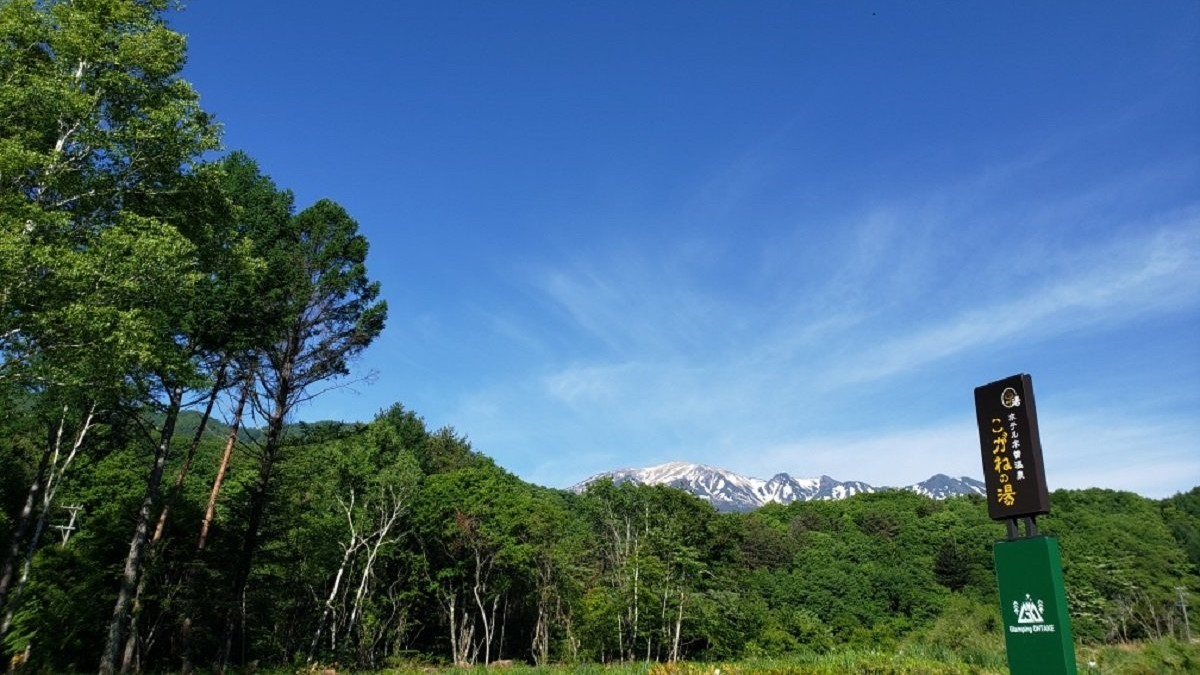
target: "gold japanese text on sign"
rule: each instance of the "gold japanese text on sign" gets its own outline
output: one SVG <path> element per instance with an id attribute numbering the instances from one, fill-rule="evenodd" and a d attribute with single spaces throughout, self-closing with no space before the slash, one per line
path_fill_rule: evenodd
<path id="1" fill-rule="evenodd" d="M 1009 435 L 1001 418 L 992 418 L 993 446 L 993 469 L 1003 487 L 996 489 L 995 500 L 1006 507 L 1012 507 L 1015 503 L 1016 493 L 1010 479 L 1010 472 L 1013 468 L 1013 464 L 1009 455 L 1008 445 Z"/>

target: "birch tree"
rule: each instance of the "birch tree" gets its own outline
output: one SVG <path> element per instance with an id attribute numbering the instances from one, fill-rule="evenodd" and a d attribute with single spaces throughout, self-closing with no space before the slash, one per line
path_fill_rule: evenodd
<path id="1" fill-rule="evenodd" d="M 526 595 L 515 591 L 533 586 L 534 568 L 534 543 L 530 535 L 531 523 L 538 508 L 531 489 L 493 465 L 480 464 L 428 477 L 422 492 L 417 534 L 430 565 L 431 584 L 441 603 L 453 659 L 460 663 L 472 663 L 481 658 L 485 664 L 503 658 L 506 608 L 508 603 L 526 603 Z"/>
<path id="2" fill-rule="evenodd" d="M 387 632 L 386 621 L 380 617 L 375 596 L 382 568 L 398 562 L 395 557 L 410 527 L 409 517 L 419 480 L 419 469 L 410 448 L 406 449 L 386 417 L 372 423 L 365 433 L 336 444 L 334 452 L 309 459 L 335 467 L 334 476 L 324 473 L 327 492 L 319 499 L 336 503 L 343 527 L 337 537 L 341 555 L 328 588 L 308 652 L 308 662 L 313 663 L 319 654 L 343 662 L 351 642 L 355 648 L 354 659 L 369 666 L 376 662 L 377 630 Z M 404 571 L 393 567 L 387 572 L 394 576 Z"/>

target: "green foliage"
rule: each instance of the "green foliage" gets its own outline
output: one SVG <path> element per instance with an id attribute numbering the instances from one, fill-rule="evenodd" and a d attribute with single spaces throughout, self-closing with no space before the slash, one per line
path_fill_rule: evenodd
<path id="1" fill-rule="evenodd" d="M 995 603 L 984 604 L 967 596 L 955 595 L 947 600 L 938 617 L 929 625 L 913 634 L 906 647 L 907 651 L 916 651 L 938 660 L 950 662 L 961 662 L 969 666 L 1001 670 L 1006 667 L 1001 618 Z"/>
<path id="2" fill-rule="evenodd" d="M 1181 493 L 1163 501 L 1161 506 L 1163 518 L 1175 539 L 1182 548 L 1190 563 L 1194 574 L 1200 574 L 1200 486 L 1185 493 Z"/>
<path id="3" fill-rule="evenodd" d="M 1057 491 L 1051 496 L 1055 511 L 1041 522 L 1046 533 L 1058 535 L 1061 540 L 1064 574 L 1075 634 L 1088 641 L 1120 641 L 1165 637 L 1177 630 L 1178 588 L 1196 590 L 1198 582 L 1191 570 L 1185 554 L 1163 520 L 1161 507 L 1153 501 L 1131 493 L 1091 489 L 1080 491 Z"/>
<path id="4" fill-rule="evenodd" d="M 165 3 L 110 0 L 47 3 L 15 0 L 0 5 L 0 162 L 0 248 L 4 287 L 0 299 L 0 370 L 25 379 L 108 388 L 129 372 L 160 365 L 171 356 L 166 344 L 175 333 L 168 294 L 183 291 L 196 283 L 189 242 L 162 218 L 159 197 L 187 181 L 191 165 L 201 153 L 216 148 L 216 129 L 198 106 L 195 91 L 177 76 L 184 58 L 183 37 L 165 27 L 159 15 Z"/>

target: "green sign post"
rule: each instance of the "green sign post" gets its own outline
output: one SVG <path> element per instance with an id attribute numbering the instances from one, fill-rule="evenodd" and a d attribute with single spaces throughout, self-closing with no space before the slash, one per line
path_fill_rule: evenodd
<path id="1" fill-rule="evenodd" d="M 1010 672 L 1015 675 L 1075 675 L 1077 669 L 1057 539 L 1037 534 L 1036 517 L 1050 512 L 1049 494 L 1044 475 L 1041 446 L 1031 379 L 1028 374 L 1019 374 L 974 389 L 989 517 L 1006 522 L 1009 540 L 997 542 L 993 548 Z M 1025 537 L 1020 536 L 1019 520 L 1025 522 Z"/>
<path id="2" fill-rule="evenodd" d="M 1010 671 L 1014 675 L 1075 675 L 1077 671 L 1072 634 L 1057 540 L 1052 537 L 1036 536 L 997 542 L 993 549 L 999 592 L 1005 641 Z"/>

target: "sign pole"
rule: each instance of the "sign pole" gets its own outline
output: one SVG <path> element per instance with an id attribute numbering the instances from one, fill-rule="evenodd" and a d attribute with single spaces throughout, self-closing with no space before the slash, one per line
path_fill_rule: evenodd
<path id="1" fill-rule="evenodd" d="M 974 389 L 989 516 L 1006 523 L 1007 540 L 994 543 L 993 549 L 1009 668 L 1013 675 L 1076 675 L 1077 669 L 1057 538 L 1037 534 L 1036 517 L 1050 512 L 1049 493 L 1046 485 L 1031 377 L 1021 373 Z"/>

